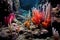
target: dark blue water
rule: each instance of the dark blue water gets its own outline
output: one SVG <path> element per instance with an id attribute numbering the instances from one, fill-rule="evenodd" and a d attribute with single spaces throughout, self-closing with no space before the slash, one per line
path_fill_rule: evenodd
<path id="1" fill-rule="evenodd" d="M 39 3 L 39 0 L 20 0 L 20 7 L 23 9 L 28 10 L 35 6 L 35 5 Z"/>

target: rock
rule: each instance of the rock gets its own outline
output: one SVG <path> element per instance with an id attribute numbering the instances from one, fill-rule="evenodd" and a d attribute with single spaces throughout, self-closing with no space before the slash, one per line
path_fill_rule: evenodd
<path id="1" fill-rule="evenodd" d="M 48 31 L 46 29 L 42 29 L 41 32 L 41 34 L 48 33 Z"/>

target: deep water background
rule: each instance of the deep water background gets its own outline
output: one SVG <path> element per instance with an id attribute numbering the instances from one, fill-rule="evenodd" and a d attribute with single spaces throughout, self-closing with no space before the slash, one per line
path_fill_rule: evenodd
<path id="1" fill-rule="evenodd" d="M 33 7 L 35 7 L 39 5 L 37 4 L 42 4 L 46 2 L 47 1 L 49 0 L 19 0 L 20 2 L 20 7 L 25 10 L 28 10 L 32 8 Z"/>
<path id="2" fill-rule="evenodd" d="M 39 3 L 39 0 L 20 0 L 20 7 L 25 10 L 28 10 L 35 6 L 35 5 Z"/>

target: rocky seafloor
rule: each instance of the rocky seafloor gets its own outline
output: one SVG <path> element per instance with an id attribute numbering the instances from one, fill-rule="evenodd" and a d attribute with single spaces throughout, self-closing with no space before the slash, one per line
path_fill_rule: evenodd
<path id="1" fill-rule="evenodd" d="M 10 33 L 8 27 L 4 28 L 0 28 L 0 39 L 3 40 L 53 40 L 55 39 L 51 36 L 50 38 L 47 33 L 41 34 L 42 33 L 38 30 L 40 29 L 30 30 L 23 30 L 25 31 L 21 30 L 18 34 L 16 31 L 12 31 L 12 33 Z"/>

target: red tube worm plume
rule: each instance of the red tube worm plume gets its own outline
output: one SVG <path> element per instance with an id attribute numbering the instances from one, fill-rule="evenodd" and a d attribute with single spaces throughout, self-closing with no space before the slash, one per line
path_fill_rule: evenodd
<path id="1" fill-rule="evenodd" d="M 48 27 L 51 22 L 51 16 L 49 14 L 46 20 L 43 21 L 45 22 L 42 22 L 43 27 L 46 28 Z"/>
<path id="2" fill-rule="evenodd" d="M 14 13 L 10 13 L 8 17 L 5 17 L 5 23 L 7 24 L 11 24 L 11 23 L 14 19 L 15 18 L 15 14 Z"/>
<path id="3" fill-rule="evenodd" d="M 32 11 L 32 15 L 33 14 L 31 19 L 32 21 L 35 25 L 39 25 L 42 20 L 43 16 L 43 13 L 39 12 L 40 11 L 36 9 Z"/>

